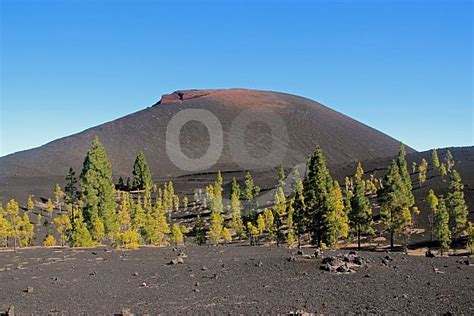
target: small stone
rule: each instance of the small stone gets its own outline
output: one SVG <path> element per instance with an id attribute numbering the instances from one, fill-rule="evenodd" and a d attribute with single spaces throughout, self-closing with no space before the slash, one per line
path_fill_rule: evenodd
<path id="1" fill-rule="evenodd" d="M 199 282 L 195 282 L 195 286 L 198 287 L 200 286 L 200 283 Z"/>
<path id="2" fill-rule="evenodd" d="M 363 277 L 368 278 L 372 277 L 369 275 L 371 274 L 367 274 Z"/>
<path id="3" fill-rule="evenodd" d="M 431 258 L 435 257 L 435 255 L 429 248 L 425 253 L 425 257 L 427 257 Z"/>
<path id="4" fill-rule="evenodd" d="M 351 251 L 350 250 L 349 255 L 357 255 L 357 252 L 355 251 Z"/>
<path id="5" fill-rule="evenodd" d="M 148 287 L 147 283 L 143 282 L 141 285 L 141 287 Z"/>
<path id="6" fill-rule="evenodd" d="M 138 276 L 139 275 L 138 272 L 135 272 L 131 275 L 134 276 Z"/>
<path id="7" fill-rule="evenodd" d="M 178 255 L 178 257 L 185 258 L 187 258 L 187 255 L 182 251 L 180 251 Z"/>
<path id="8" fill-rule="evenodd" d="M 131 313 L 131 310 L 129 309 L 124 308 L 124 310 L 123 308 L 120 315 L 123 316 L 132 316 L 135 314 Z"/>
<path id="9" fill-rule="evenodd" d="M 209 269 L 205 266 L 202 266 L 201 270 L 203 271 L 207 271 Z"/>
<path id="10" fill-rule="evenodd" d="M 314 254 L 316 259 L 317 258 L 318 258 L 322 256 L 323 255 L 323 251 L 322 253 L 321 249 L 317 248 L 319 249 L 316 249 Z"/>
<path id="11" fill-rule="evenodd" d="M 11 305 L 8 309 L 6 313 L 6 316 L 15 316 L 15 309 L 13 305 Z"/>
<path id="12" fill-rule="evenodd" d="M 304 254 L 303 250 L 299 249 L 297 252 L 297 255 L 303 256 Z"/>
<path id="13" fill-rule="evenodd" d="M 23 291 L 26 293 L 33 293 L 34 290 L 33 287 L 29 286 Z"/>
<path id="14" fill-rule="evenodd" d="M 296 257 L 292 256 L 291 256 L 286 260 L 290 262 L 295 262 L 296 261 Z"/>
<path id="15" fill-rule="evenodd" d="M 261 267 L 263 266 L 263 262 L 261 261 L 260 261 L 254 266 Z"/>
<path id="16" fill-rule="evenodd" d="M 194 292 L 199 293 L 200 291 L 200 290 L 196 288 L 195 287 Z"/>
<path id="17" fill-rule="evenodd" d="M 176 259 L 178 264 L 184 264 L 184 260 L 183 257 L 177 257 Z"/>
<path id="18" fill-rule="evenodd" d="M 92 271 L 89 275 L 93 276 L 97 274 L 97 272 L 96 271 Z"/>
<path id="19" fill-rule="evenodd" d="M 402 298 L 407 299 L 408 299 L 408 295 L 407 294 L 403 294 L 402 297 Z"/>

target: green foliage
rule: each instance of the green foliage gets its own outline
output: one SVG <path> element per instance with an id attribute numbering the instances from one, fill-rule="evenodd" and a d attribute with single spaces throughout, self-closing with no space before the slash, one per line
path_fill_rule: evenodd
<path id="1" fill-rule="evenodd" d="M 334 181 L 331 189 L 329 193 L 328 200 L 330 211 L 327 215 L 328 228 L 327 237 L 327 245 L 335 245 L 338 240 L 347 238 L 349 233 L 349 223 L 348 216 L 345 210 L 342 192 L 338 182 Z"/>
<path id="2" fill-rule="evenodd" d="M 43 246 L 48 247 L 52 247 L 56 245 L 56 241 L 53 235 L 49 234 L 47 234 L 43 241 Z"/>
<path id="3" fill-rule="evenodd" d="M 72 224 L 72 229 L 69 242 L 71 247 L 91 247 L 95 245 L 95 244 L 84 220 L 83 214 L 81 208 L 77 208 L 73 210 L 74 217 Z"/>
<path id="4" fill-rule="evenodd" d="M 440 243 L 440 247 L 441 253 L 449 249 L 451 241 L 451 233 L 449 227 L 449 216 L 447 211 L 445 201 L 441 195 L 438 200 L 438 206 L 435 212 L 434 221 L 434 225 L 433 229 L 435 238 Z"/>
<path id="5" fill-rule="evenodd" d="M 447 197 L 446 204 L 448 210 L 449 218 L 449 224 L 451 235 L 454 239 L 458 238 L 464 231 L 466 227 L 469 212 L 464 196 L 464 186 L 461 179 L 460 174 L 456 170 L 452 170 L 450 174 L 449 192 Z"/>
<path id="6" fill-rule="evenodd" d="M 134 189 L 150 191 L 153 185 L 151 172 L 144 155 L 143 151 L 140 152 L 136 158 L 133 168 L 133 185 Z"/>
<path id="7" fill-rule="evenodd" d="M 432 163 L 434 168 L 439 170 L 440 166 L 440 163 L 438 155 L 437 150 L 435 147 L 432 151 Z"/>
<path id="8" fill-rule="evenodd" d="M 297 238 L 295 233 L 295 229 L 294 220 L 293 221 L 295 211 L 293 207 L 294 202 L 293 198 L 289 203 L 287 221 L 286 220 L 287 227 L 287 234 L 286 238 L 287 244 L 290 248 L 294 247 L 297 242 Z"/>
<path id="9" fill-rule="evenodd" d="M 281 164 L 279 165 L 278 174 L 278 186 L 283 187 L 285 186 L 285 170 L 283 164 Z"/>
<path id="10" fill-rule="evenodd" d="M 31 212 L 32 211 L 34 210 L 34 203 L 33 199 L 31 195 L 29 195 L 27 202 L 27 210 Z"/>
<path id="11" fill-rule="evenodd" d="M 257 203 L 256 198 L 260 192 L 260 188 L 255 183 L 250 173 L 251 172 L 247 172 L 245 176 L 245 185 L 242 191 L 241 192 L 241 199 L 245 201 L 246 201 L 250 208 L 258 207 Z"/>
<path id="12" fill-rule="evenodd" d="M 257 240 L 259 232 L 257 227 L 252 224 L 251 222 L 247 222 L 247 231 L 251 246 L 257 244 Z"/>
<path id="13" fill-rule="evenodd" d="M 16 251 L 17 244 L 20 237 L 21 239 L 21 230 L 23 221 L 19 214 L 19 204 L 13 199 L 7 203 L 5 211 L 5 217 L 9 223 L 9 228 L 8 237 L 13 238 L 14 242 L 14 248 Z"/>
<path id="14" fill-rule="evenodd" d="M 114 193 L 115 188 L 112 177 L 112 168 L 104 147 L 96 136 L 93 141 L 92 145 L 85 158 L 82 171 L 80 178 L 80 184 L 83 207 L 84 218 L 89 228 L 92 228 L 92 220 L 97 217 L 104 223 L 106 233 L 111 235 L 115 232 L 116 226 L 115 222 L 116 220 L 115 211 L 116 203 Z"/>
<path id="15" fill-rule="evenodd" d="M 232 237 L 229 231 L 226 227 L 224 227 L 222 232 L 222 236 L 223 238 L 225 243 L 228 243 L 232 241 Z"/>
<path id="16" fill-rule="evenodd" d="M 61 206 L 64 195 L 59 184 L 57 184 L 55 185 L 54 194 L 56 207 L 60 210 L 59 211 L 60 213 L 62 209 Z"/>
<path id="17" fill-rule="evenodd" d="M 78 197 L 79 193 L 77 189 L 77 180 L 74 169 L 70 167 L 66 176 L 66 184 L 64 192 L 65 192 L 65 196 L 64 196 L 66 204 L 72 204 L 76 202 Z"/>
<path id="18" fill-rule="evenodd" d="M 471 222 L 469 222 L 468 225 L 467 234 L 468 232 L 468 243 L 467 241 L 468 248 L 471 254 L 472 255 L 474 251 L 474 224 Z"/>
<path id="19" fill-rule="evenodd" d="M 64 246 L 64 244 L 66 240 L 72 229 L 72 224 L 70 218 L 67 214 L 63 214 L 58 216 L 53 219 L 53 223 L 55 226 L 57 231 L 60 235 L 61 239 L 61 246 Z"/>
<path id="20" fill-rule="evenodd" d="M 391 247 L 394 247 L 394 239 L 396 235 L 401 236 L 406 236 L 408 228 L 410 227 L 412 222 L 410 210 L 412 203 L 410 194 L 407 192 L 408 190 L 407 186 L 403 179 L 401 172 L 400 174 L 399 163 L 394 160 L 390 165 L 384 181 L 385 194 L 380 214 L 384 224 L 385 224 L 390 232 L 390 237 Z"/>
<path id="21" fill-rule="evenodd" d="M 265 207 L 263 214 L 264 220 L 264 224 L 266 228 L 269 235 L 269 239 L 272 240 L 275 238 L 275 226 L 273 213 L 270 209 L 266 208 Z"/>
<path id="22" fill-rule="evenodd" d="M 30 221 L 29 214 L 26 212 L 24 212 L 20 227 L 19 242 L 20 246 L 25 247 L 30 245 L 33 240 L 34 234 L 34 226 Z"/>
<path id="23" fill-rule="evenodd" d="M 8 239 L 10 235 L 11 229 L 12 228 L 10 222 L 7 220 L 6 216 L 6 212 L 1 203 L 0 204 L 0 244 L 6 246 L 7 244 Z"/>
<path id="24" fill-rule="evenodd" d="M 313 155 L 308 158 L 305 178 L 303 182 L 304 190 L 304 202 L 309 220 L 309 229 L 312 235 L 314 241 L 320 248 L 322 244 L 331 244 L 335 242 L 334 237 L 334 231 L 335 223 L 333 221 L 335 217 L 330 214 L 335 211 L 334 200 L 331 201 L 332 190 L 334 190 L 334 183 L 327 167 L 326 160 L 319 146 Z"/>
<path id="25" fill-rule="evenodd" d="M 364 187 L 363 180 L 356 176 L 353 184 L 354 192 L 350 191 L 350 196 L 347 200 L 346 204 L 346 208 L 348 208 L 349 216 L 349 221 L 350 227 L 356 234 L 358 242 L 358 248 L 361 249 L 361 233 L 371 233 L 373 221 L 372 220 L 372 208 L 369 199 L 366 197 Z"/>
<path id="26" fill-rule="evenodd" d="M 434 215 L 437 209 L 438 204 L 439 202 L 437 197 L 432 189 L 429 192 L 429 193 L 426 200 L 430 208 L 429 220 L 431 225 L 431 240 L 433 240 L 433 231 Z"/>
<path id="27" fill-rule="evenodd" d="M 428 162 L 423 158 L 421 163 L 418 168 L 419 174 L 418 173 L 419 186 L 421 187 L 426 180 L 427 176 L 428 164 Z"/>
<path id="28" fill-rule="evenodd" d="M 299 173 L 298 169 L 296 169 L 293 176 L 292 181 L 292 189 L 294 197 L 294 202 L 293 206 L 295 211 L 293 217 L 295 225 L 295 230 L 299 247 L 301 244 L 301 237 L 304 233 L 309 219 L 306 213 L 306 207 L 304 199 L 304 185 Z"/>
<path id="29" fill-rule="evenodd" d="M 51 199 L 48 199 L 46 205 L 46 210 L 50 217 L 52 217 L 54 209 L 54 206 Z"/>
<path id="30" fill-rule="evenodd" d="M 172 227 L 171 239 L 174 245 L 179 246 L 177 245 L 182 245 L 184 242 L 184 238 L 182 230 L 180 226 L 176 223 L 174 223 Z"/>
<path id="31" fill-rule="evenodd" d="M 453 156 L 450 150 L 448 150 L 445 157 L 445 163 L 448 174 L 449 173 L 453 170 L 455 163 L 454 157 Z"/>
<path id="32" fill-rule="evenodd" d="M 407 201 L 408 203 L 407 207 L 410 208 L 414 207 L 415 202 L 414 197 L 412 192 L 413 188 L 411 178 L 409 173 L 408 170 L 406 159 L 406 153 L 405 146 L 401 143 L 397 161 L 397 163 L 400 175 L 405 188 L 403 192 L 406 196 Z"/>
<path id="33" fill-rule="evenodd" d="M 264 216 L 261 214 L 259 214 L 257 218 L 257 227 L 259 235 L 262 235 L 266 229 Z"/>
<path id="34" fill-rule="evenodd" d="M 232 228 L 237 236 L 243 237 L 245 233 L 245 229 L 243 225 L 242 215 L 241 217 L 242 206 L 240 200 L 240 188 L 235 178 L 234 177 L 231 193 L 230 205 L 229 206 L 231 214 L 230 228 Z"/>
<path id="35" fill-rule="evenodd" d="M 203 221 L 200 215 L 198 215 L 196 219 L 195 224 L 193 230 L 196 240 L 196 241 L 198 245 L 202 245 L 205 244 L 206 240 L 206 233 Z"/>

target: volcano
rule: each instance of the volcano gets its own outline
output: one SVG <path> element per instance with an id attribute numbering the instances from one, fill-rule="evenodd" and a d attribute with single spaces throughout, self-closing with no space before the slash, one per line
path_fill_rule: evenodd
<path id="1" fill-rule="evenodd" d="M 219 170 L 226 173 L 248 170 L 256 173 L 274 168 L 281 162 L 288 168 L 305 161 L 318 145 L 322 148 L 330 165 L 347 164 L 353 162 L 393 156 L 397 153 L 400 142 L 370 127 L 310 99 L 278 92 L 237 89 L 223 90 L 184 90 L 165 95 L 153 106 L 115 120 L 51 142 L 40 147 L 16 153 L 0 158 L 0 199 L 12 196 L 23 199 L 29 194 L 49 194 L 55 182 L 62 183 L 68 168 L 73 167 L 79 174 L 84 157 L 94 137 L 98 136 L 106 148 L 116 178 L 131 176 L 131 169 L 138 151 L 143 150 L 156 181 L 195 175 L 213 174 Z M 415 152 L 408 147 L 408 152 Z"/>

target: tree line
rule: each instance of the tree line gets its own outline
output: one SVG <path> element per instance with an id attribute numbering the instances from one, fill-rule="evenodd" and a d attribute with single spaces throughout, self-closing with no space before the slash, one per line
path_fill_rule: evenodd
<path id="1" fill-rule="evenodd" d="M 48 199 L 36 217 L 36 225 L 46 225 L 47 234 L 43 241 L 44 246 L 67 245 L 74 247 L 87 247 L 108 242 L 117 247 L 128 249 L 133 249 L 145 244 L 159 246 L 184 244 L 185 238 L 192 237 L 197 244 L 211 243 L 216 244 L 246 239 L 252 244 L 269 241 L 294 247 L 309 242 L 321 248 L 337 247 L 339 241 L 355 238 L 360 249 L 365 236 L 372 236 L 376 233 L 372 199 L 380 202 L 380 220 L 383 232 L 388 233 L 391 247 L 398 241 L 404 245 L 414 223 L 414 217 L 420 213 L 415 204 L 412 179 L 407 162 L 405 147 L 401 144 L 398 156 L 390 164 L 384 177 L 379 180 L 372 175 L 366 177 L 362 165 L 358 164 L 353 176 L 345 178 L 342 187 L 331 175 L 322 151 L 319 147 L 308 157 L 304 178 L 296 170 L 291 178 L 290 192 L 285 193 L 286 177 L 283 164 L 278 170 L 278 184 L 270 207 L 261 208 L 258 204 L 260 189 L 248 171 L 245 176 L 243 187 L 233 178 L 228 205 L 224 205 L 222 176 L 219 171 L 215 181 L 203 190 L 197 190 L 191 203 L 186 195 L 181 200 L 175 191 L 173 181 L 165 182 L 161 188 L 153 182 L 151 172 L 143 152 L 138 153 L 132 171 L 133 179 L 125 182 L 120 177 L 118 184 L 114 184 L 111 164 L 103 145 L 96 137 L 85 157 L 79 180 L 71 167 L 68 171 L 64 190 L 57 184 L 54 190 L 54 200 Z M 433 240 L 439 241 L 441 251 L 448 250 L 452 241 L 467 233 L 471 247 L 473 243 L 473 226 L 468 220 L 468 210 L 464 197 L 462 180 L 455 168 L 454 158 L 449 150 L 441 164 L 436 149 L 432 153 L 432 166 L 443 178 L 449 175 L 449 192 L 446 197 L 437 196 L 432 189 L 427 198 L 431 211 L 429 216 Z M 13 241 L 13 247 L 30 245 L 34 237 L 34 224 L 29 220 L 35 205 L 31 195 L 21 217 L 19 203 L 11 199 L 4 209 L 0 204 L 0 242 L 6 246 Z M 420 164 L 412 163 L 412 175 L 418 172 L 418 186 L 424 185 L 429 164 L 424 158 Z M 181 211 L 191 211 L 197 215 L 192 226 L 181 225 L 173 216 Z M 203 219 L 205 214 L 209 213 L 208 220 Z M 47 214 L 43 220 L 43 208 Z"/>

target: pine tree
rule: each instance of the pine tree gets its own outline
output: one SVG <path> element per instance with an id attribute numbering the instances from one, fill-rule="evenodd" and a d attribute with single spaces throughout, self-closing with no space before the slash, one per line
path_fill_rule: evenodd
<path id="1" fill-rule="evenodd" d="M 266 229 L 264 217 L 262 214 L 259 214 L 257 218 L 257 227 L 260 237 L 263 234 Z"/>
<path id="2" fill-rule="evenodd" d="M 56 184 L 55 187 L 54 192 L 56 208 L 59 210 L 60 214 L 62 210 L 61 204 L 62 206 L 62 200 L 64 196 L 64 193 L 63 193 L 59 184 Z"/>
<path id="3" fill-rule="evenodd" d="M 449 173 L 453 170 L 455 163 L 454 158 L 450 150 L 448 150 L 445 157 L 445 161 L 447 172 Z"/>
<path id="4" fill-rule="evenodd" d="M 356 172 L 355 173 L 354 178 L 357 179 L 361 180 L 363 178 L 364 172 L 362 165 L 359 161 L 358 164 L 356 168 Z"/>
<path id="5" fill-rule="evenodd" d="M 200 215 L 197 215 L 197 216 L 193 230 L 196 238 L 196 241 L 198 245 L 202 245 L 205 244 L 206 240 L 206 234 L 203 221 Z"/>
<path id="6" fill-rule="evenodd" d="M 8 236 L 13 238 L 14 242 L 14 251 L 16 252 L 17 247 L 19 238 L 20 238 L 21 234 L 22 219 L 19 214 L 19 204 L 13 199 L 7 203 L 5 211 L 5 217 L 8 221 L 10 230 Z"/>
<path id="7" fill-rule="evenodd" d="M 441 255 L 444 251 L 448 250 L 451 242 L 451 235 L 449 227 L 449 216 L 447 211 L 445 201 L 441 195 L 438 200 L 438 206 L 435 213 L 434 220 L 433 231 L 434 229 L 434 235 L 440 244 Z"/>
<path id="8" fill-rule="evenodd" d="M 275 238 L 275 232 L 274 217 L 273 213 L 270 209 L 266 208 L 265 208 L 263 212 L 263 214 L 265 226 L 269 235 L 269 239 L 272 240 Z"/>
<path id="9" fill-rule="evenodd" d="M 296 239 L 294 220 L 293 221 L 295 211 L 293 207 L 294 201 L 294 199 L 292 199 L 289 204 L 288 209 L 288 214 L 286 222 L 287 226 L 287 234 L 286 239 L 288 247 L 291 248 L 297 243 L 297 237 Z"/>
<path id="10" fill-rule="evenodd" d="M 84 161 L 80 181 L 81 194 L 83 203 L 83 214 L 85 221 L 90 229 L 92 228 L 92 221 L 97 216 L 104 224 L 106 234 L 114 235 L 116 227 L 116 217 L 115 210 L 116 204 L 114 194 L 115 188 L 112 177 L 112 168 L 107 156 L 105 149 L 97 137 L 93 141 L 91 149 L 88 152 Z"/>
<path id="11" fill-rule="evenodd" d="M 240 200 L 240 188 L 238 183 L 234 177 L 232 186 L 229 209 L 230 207 L 231 217 L 230 228 L 232 228 L 237 236 L 243 237 L 245 233 L 245 229 L 243 225 L 243 222 L 241 214 L 242 208 Z"/>
<path id="12" fill-rule="evenodd" d="M 285 236 L 283 228 L 284 224 L 283 218 L 287 210 L 287 206 L 286 197 L 282 187 L 278 187 L 274 196 L 274 204 L 273 208 L 274 212 L 274 218 L 277 244 L 279 245 L 285 241 Z"/>
<path id="13" fill-rule="evenodd" d="M 31 245 L 31 243 L 34 237 L 34 225 L 31 223 L 28 212 L 24 212 L 23 215 L 20 226 L 19 243 L 21 247 L 25 247 Z"/>
<path id="14" fill-rule="evenodd" d="M 212 211 L 210 217 L 209 237 L 211 242 L 214 244 L 218 244 L 220 241 L 222 236 L 223 224 L 223 218 L 221 214 L 216 211 Z"/>
<path id="15" fill-rule="evenodd" d="M 327 243 L 329 245 L 335 245 L 340 239 L 344 239 L 348 237 L 349 231 L 348 216 L 345 211 L 344 203 L 343 198 L 342 191 L 337 181 L 334 181 L 328 199 L 329 206 L 331 210 L 328 214 L 327 220 L 329 224 Z"/>
<path id="16" fill-rule="evenodd" d="M 406 159 L 406 153 L 405 146 L 401 143 L 397 161 L 397 163 L 400 175 L 405 188 L 404 192 L 408 201 L 408 208 L 412 208 L 413 207 L 415 203 L 414 196 L 412 192 L 413 188 L 411 179 L 410 175 L 408 171 Z"/>
<path id="17" fill-rule="evenodd" d="M 260 188 L 256 185 L 249 171 L 245 175 L 245 185 L 242 191 L 241 192 L 241 199 L 246 202 L 248 208 L 251 209 L 258 207 L 258 204 L 256 200 L 257 197 L 260 192 Z"/>
<path id="18" fill-rule="evenodd" d="M 46 210 L 50 217 L 54 216 L 53 215 L 54 210 L 54 206 L 52 200 L 50 199 L 48 199 L 46 205 Z"/>
<path id="19" fill-rule="evenodd" d="M 258 235 L 258 230 L 256 226 L 254 226 L 250 221 L 248 222 L 247 223 L 247 232 L 249 237 L 250 243 L 250 245 L 254 245 L 256 244 L 256 240 Z"/>
<path id="20" fill-rule="evenodd" d="M 372 208 L 369 199 L 366 197 L 364 189 L 363 181 L 355 175 L 354 186 L 354 191 L 348 201 L 350 206 L 349 212 L 350 226 L 352 230 L 356 233 L 358 245 L 358 249 L 361 249 L 361 233 L 372 233 Z"/>
<path id="21" fill-rule="evenodd" d="M 52 247 L 56 245 L 56 241 L 53 235 L 49 234 L 48 233 L 43 241 L 43 246 L 46 247 Z"/>
<path id="22" fill-rule="evenodd" d="M 331 223 L 327 220 L 329 219 L 328 215 L 332 210 L 328 200 L 330 193 L 333 188 L 333 182 L 326 164 L 325 158 L 320 148 L 318 146 L 313 156 L 309 157 L 306 170 L 306 175 L 303 183 L 304 187 L 304 200 L 306 207 L 306 211 L 310 220 L 309 226 L 313 239 L 318 247 L 322 247 L 330 242 L 329 237 Z"/>
<path id="23" fill-rule="evenodd" d="M 295 230 L 297 238 L 298 247 L 301 247 L 301 238 L 305 231 L 307 222 L 308 222 L 308 218 L 306 212 L 306 208 L 304 200 L 304 187 L 303 182 L 300 176 L 298 169 L 296 169 L 292 180 L 292 187 L 294 198 L 294 208 L 295 212 L 293 216 L 293 219 L 295 223 Z"/>
<path id="24" fill-rule="evenodd" d="M 93 240 L 85 222 L 83 216 L 81 209 L 77 208 L 77 209 L 73 210 L 74 217 L 72 225 L 70 240 L 70 247 L 91 247 L 95 244 Z"/>
<path id="25" fill-rule="evenodd" d="M 134 189 L 143 190 L 147 191 L 151 189 L 153 185 L 151 172 L 144 155 L 143 151 L 141 151 L 136 158 L 133 168 L 133 185 Z"/>
<path id="26" fill-rule="evenodd" d="M 434 229 L 434 216 L 436 212 L 438 205 L 439 202 L 437 197 L 432 189 L 429 192 L 429 193 L 426 200 L 430 208 L 430 212 L 431 211 L 428 217 L 429 219 L 431 231 L 431 241 L 433 241 L 433 237 L 434 237 L 433 233 Z"/>
<path id="27" fill-rule="evenodd" d="M 0 204 L 0 244 L 6 247 L 8 242 L 8 239 L 10 235 L 11 229 L 12 228 L 9 221 L 8 221 L 6 217 L 7 215 L 6 211 L 3 207 L 1 203 Z"/>
<path id="28" fill-rule="evenodd" d="M 222 213 L 223 209 L 222 194 L 222 177 L 220 171 L 219 171 L 214 185 L 209 185 L 206 190 L 207 198 L 210 204 L 211 213 L 210 217 L 210 221 L 209 236 L 212 243 L 217 244 L 221 241 L 223 226 L 224 219 Z"/>
<path id="29" fill-rule="evenodd" d="M 442 178 L 443 180 L 446 175 L 447 177 L 447 172 L 446 165 L 443 163 L 441 163 L 439 170 L 441 174 Z"/>
<path id="30" fill-rule="evenodd" d="M 468 230 L 467 228 L 468 236 L 468 243 L 467 243 L 469 251 L 471 255 L 474 253 L 474 224 L 471 222 L 469 222 L 468 225 Z"/>
<path id="31" fill-rule="evenodd" d="M 390 233 L 390 244 L 393 249 L 394 245 L 394 239 L 396 235 L 401 236 L 406 236 L 407 231 L 411 224 L 411 217 L 410 208 L 412 204 L 409 194 L 407 194 L 407 186 L 400 172 L 399 163 L 394 160 L 390 165 L 386 176 L 384 186 L 385 190 L 385 194 L 380 214 L 383 221 Z"/>
<path id="32" fill-rule="evenodd" d="M 454 241 L 463 233 L 465 229 L 467 224 L 468 214 L 469 214 L 466 202 L 464 198 L 464 186 L 461 179 L 460 175 L 454 168 L 450 174 L 449 192 L 447 197 L 446 204 L 448 210 L 449 218 L 449 227 Z"/>
<path id="33" fill-rule="evenodd" d="M 173 243 L 175 246 L 182 245 L 184 241 L 184 239 L 182 231 L 180 226 L 176 223 L 174 223 L 172 227 L 172 234 L 171 238 Z"/>
<path id="34" fill-rule="evenodd" d="M 432 163 L 434 168 L 439 170 L 440 166 L 440 162 L 438 156 L 437 150 L 436 148 L 432 150 Z"/>
<path id="35" fill-rule="evenodd" d="M 72 229 L 72 225 L 70 219 L 70 218 L 67 214 L 63 214 L 54 218 L 53 223 L 56 227 L 57 232 L 60 234 L 61 240 L 61 246 L 64 246 L 64 244 L 66 240 L 68 235 Z"/>
<path id="36" fill-rule="evenodd" d="M 423 158 L 421 163 L 418 168 L 419 173 L 418 176 L 419 181 L 419 185 L 421 188 L 423 184 L 426 180 L 428 167 L 428 162 Z"/>
<path id="37" fill-rule="evenodd" d="M 279 165 L 278 174 L 278 186 L 284 187 L 285 185 L 285 170 L 283 164 L 281 164 Z"/>
<path id="38" fill-rule="evenodd" d="M 227 243 L 228 243 L 232 241 L 232 237 L 229 231 L 226 227 L 224 227 L 222 232 L 222 236 L 226 244 Z"/>
<path id="39" fill-rule="evenodd" d="M 77 185 L 77 181 L 75 173 L 73 169 L 74 168 L 69 168 L 66 178 L 66 184 L 64 192 L 65 192 L 65 200 L 66 204 L 72 204 L 76 202 L 78 195 Z"/>
<path id="40" fill-rule="evenodd" d="M 27 202 L 27 209 L 30 213 L 31 212 L 34 210 L 34 203 L 33 199 L 31 195 L 29 195 Z"/>
<path id="41" fill-rule="evenodd" d="M 133 229 L 132 225 L 132 221 L 129 212 L 129 204 L 130 203 L 126 202 L 122 204 L 118 215 L 117 222 L 118 225 L 117 230 L 118 231 L 116 240 L 118 245 L 119 246 L 125 249 L 134 249 L 138 248 L 139 244 L 139 236 L 138 232 Z"/>

